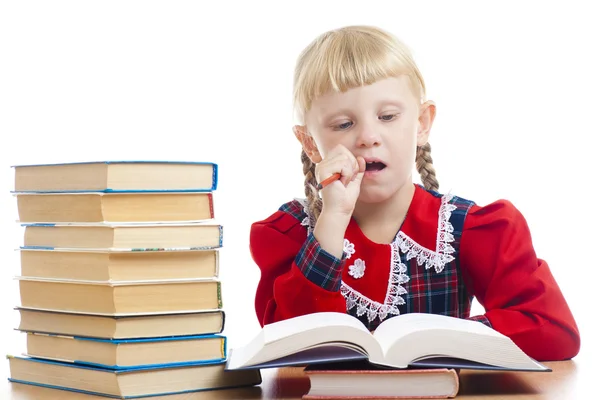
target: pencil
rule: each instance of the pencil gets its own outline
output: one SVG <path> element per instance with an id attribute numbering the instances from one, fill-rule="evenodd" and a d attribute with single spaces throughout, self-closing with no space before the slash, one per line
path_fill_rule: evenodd
<path id="1" fill-rule="evenodd" d="M 340 179 L 341 175 L 340 173 L 336 173 L 319 183 L 317 187 L 317 190 L 321 190 L 322 189 L 328 185 L 339 179 Z"/>

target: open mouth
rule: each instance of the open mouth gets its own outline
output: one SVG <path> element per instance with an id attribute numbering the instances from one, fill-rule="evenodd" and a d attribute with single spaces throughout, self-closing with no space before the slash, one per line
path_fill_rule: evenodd
<path id="1" fill-rule="evenodd" d="M 386 166 L 385 164 L 379 161 L 374 161 L 370 162 L 367 162 L 366 165 L 366 171 L 380 171 L 387 167 Z"/>

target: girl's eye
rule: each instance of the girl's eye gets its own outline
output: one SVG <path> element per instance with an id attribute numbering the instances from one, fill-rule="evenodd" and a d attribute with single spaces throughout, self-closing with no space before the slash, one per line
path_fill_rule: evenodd
<path id="1" fill-rule="evenodd" d="M 391 114 L 387 115 L 384 115 L 379 118 L 383 120 L 386 121 L 390 121 L 394 119 L 397 115 L 398 114 Z"/>
<path id="2" fill-rule="evenodd" d="M 350 128 L 352 126 L 352 122 L 348 121 L 350 122 L 347 122 L 340 124 L 336 126 L 338 129 L 344 130 Z"/>

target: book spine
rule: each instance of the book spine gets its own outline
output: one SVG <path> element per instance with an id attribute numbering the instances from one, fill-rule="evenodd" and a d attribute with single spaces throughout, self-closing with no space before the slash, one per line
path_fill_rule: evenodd
<path id="1" fill-rule="evenodd" d="M 224 332 L 225 324 L 226 314 L 224 310 L 220 310 L 221 316 L 222 317 L 221 321 L 221 325 L 219 331 L 217 332 L 215 332 L 219 334 Z"/>
<path id="2" fill-rule="evenodd" d="M 212 186 L 211 191 L 216 191 L 218 183 L 218 164 L 214 163 L 213 164 L 213 169 Z"/>
<path id="3" fill-rule="evenodd" d="M 221 281 L 217 281 L 217 291 L 218 303 L 218 307 L 219 309 L 223 308 L 222 295 L 221 285 Z"/>
<path id="4" fill-rule="evenodd" d="M 210 213 L 210 219 L 215 218 L 214 211 L 214 207 L 213 194 L 211 193 L 209 193 L 207 194 L 208 198 Z"/>

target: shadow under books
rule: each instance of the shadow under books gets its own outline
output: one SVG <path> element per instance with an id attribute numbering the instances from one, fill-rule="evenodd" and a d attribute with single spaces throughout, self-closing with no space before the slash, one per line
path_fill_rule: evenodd
<path id="1" fill-rule="evenodd" d="M 572 378 L 576 368 L 571 361 L 563 361 L 554 365 L 561 370 L 560 374 L 550 374 L 543 376 L 536 372 L 469 370 L 459 370 L 459 390 L 456 396 L 499 395 L 534 395 L 540 393 L 540 386 L 546 387 L 557 386 L 562 386 Z M 303 367 L 283 367 L 263 370 L 262 374 L 269 377 L 262 382 L 262 397 L 267 398 L 300 398 L 310 390 L 310 381 Z M 530 380 L 531 374 L 535 374 L 535 380 Z M 539 379 L 551 381 L 542 384 Z"/>
<path id="2" fill-rule="evenodd" d="M 263 377 L 267 376 L 271 379 L 263 379 L 262 392 L 263 398 L 300 398 L 310 390 L 310 381 L 308 377 L 304 372 L 304 367 L 284 367 L 282 368 L 277 368 L 262 370 Z"/>
<path id="3" fill-rule="evenodd" d="M 570 360 L 551 363 L 555 372 L 545 376 L 539 375 L 533 372 L 495 371 L 464 370 L 459 372 L 459 380 L 460 382 L 458 396 L 471 395 L 529 395 L 540 394 L 540 387 L 545 387 L 544 391 L 552 390 L 552 387 L 564 387 L 573 377 L 576 372 L 576 365 Z M 535 380 L 529 380 L 530 374 L 535 374 Z M 542 381 L 550 381 L 543 384 Z"/>
<path id="4" fill-rule="evenodd" d="M 459 378 L 460 382 L 458 395 L 497 395 L 504 394 L 517 395 L 538 394 L 537 390 L 526 382 L 523 378 L 512 372 L 498 372 L 490 373 L 477 371 L 479 372 L 466 374 L 460 373 Z"/>

